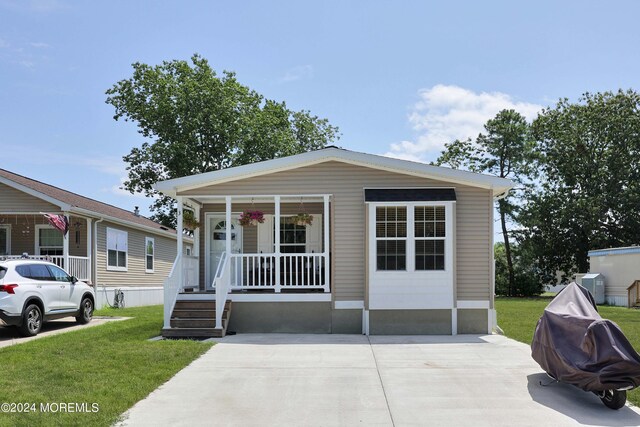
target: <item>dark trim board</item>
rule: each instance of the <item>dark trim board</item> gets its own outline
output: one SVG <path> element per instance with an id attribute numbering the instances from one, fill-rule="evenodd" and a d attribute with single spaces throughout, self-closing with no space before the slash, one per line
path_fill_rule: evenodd
<path id="1" fill-rule="evenodd" d="M 365 189 L 365 202 L 403 202 L 426 201 L 456 201 L 456 194 L 454 188 L 408 188 L 394 189 L 385 188 L 381 189 Z"/>

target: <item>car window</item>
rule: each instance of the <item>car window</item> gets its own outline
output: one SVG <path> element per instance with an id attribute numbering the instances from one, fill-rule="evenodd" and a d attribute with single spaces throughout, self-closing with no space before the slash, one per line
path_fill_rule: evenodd
<path id="1" fill-rule="evenodd" d="M 47 266 L 53 277 L 53 280 L 61 282 L 71 282 L 70 277 L 65 271 L 60 268 L 56 266 L 49 265 Z"/>
<path id="2" fill-rule="evenodd" d="M 16 266 L 16 272 L 21 276 L 26 278 L 30 278 L 36 280 L 44 280 L 49 281 L 54 280 L 51 275 L 46 265 L 42 264 L 25 264 Z"/>
<path id="3" fill-rule="evenodd" d="M 7 271 L 7 268 L 3 267 L 0 267 L 0 280 L 3 279 Z"/>

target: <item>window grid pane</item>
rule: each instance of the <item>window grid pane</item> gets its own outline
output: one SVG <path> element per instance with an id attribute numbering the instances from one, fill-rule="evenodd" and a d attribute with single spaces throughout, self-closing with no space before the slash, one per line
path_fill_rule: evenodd
<path id="1" fill-rule="evenodd" d="M 415 207 L 414 213 L 415 217 L 414 226 L 415 238 L 422 238 L 445 237 L 445 210 L 444 206 L 423 206 L 421 207 Z"/>
<path id="2" fill-rule="evenodd" d="M 407 208 L 403 206 L 376 207 L 376 236 L 377 240 L 376 245 L 376 260 L 377 270 L 385 270 L 389 271 L 406 270 L 406 248 L 407 226 Z"/>

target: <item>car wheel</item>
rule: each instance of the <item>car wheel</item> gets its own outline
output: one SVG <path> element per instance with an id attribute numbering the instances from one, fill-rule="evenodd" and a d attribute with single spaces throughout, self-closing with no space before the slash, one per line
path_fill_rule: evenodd
<path id="1" fill-rule="evenodd" d="M 87 324 L 92 320 L 94 307 L 91 299 L 87 297 L 84 297 L 80 305 L 79 315 L 76 317 L 76 321 L 81 324 Z"/>
<path id="2" fill-rule="evenodd" d="M 42 328 L 43 318 L 41 309 L 35 304 L 29 304 L 25 310 L 22 315 L 22 323 L 18 329 L 21 334 L 26 337 L 34 336 L 38 334 Z"/>
<path id="3" fill-rule="evenodd" d="M 622 390 L 605 390 L 600 397 L 601 400 L 608 408 L 616 410 L 621 408 L 625 405 L 626 401 L 626 391 Z"/>

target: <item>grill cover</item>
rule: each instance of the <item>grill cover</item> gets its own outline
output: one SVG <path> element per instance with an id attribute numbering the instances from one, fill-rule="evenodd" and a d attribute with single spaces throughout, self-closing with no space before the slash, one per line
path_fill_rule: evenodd
<path id="1" fill-rule="evenodd" d="M 532 357 L 548 374 L 559 381 L 574 385 L 586 391 L 600 391 L 640 386 L 640 357 L 620 329 L 614 322 L 602 318 L 597 311 L 593 298 L 587 289 L 575 283 L 571 283 L 549 303 L 537 324 L 532 343 Z"/>

